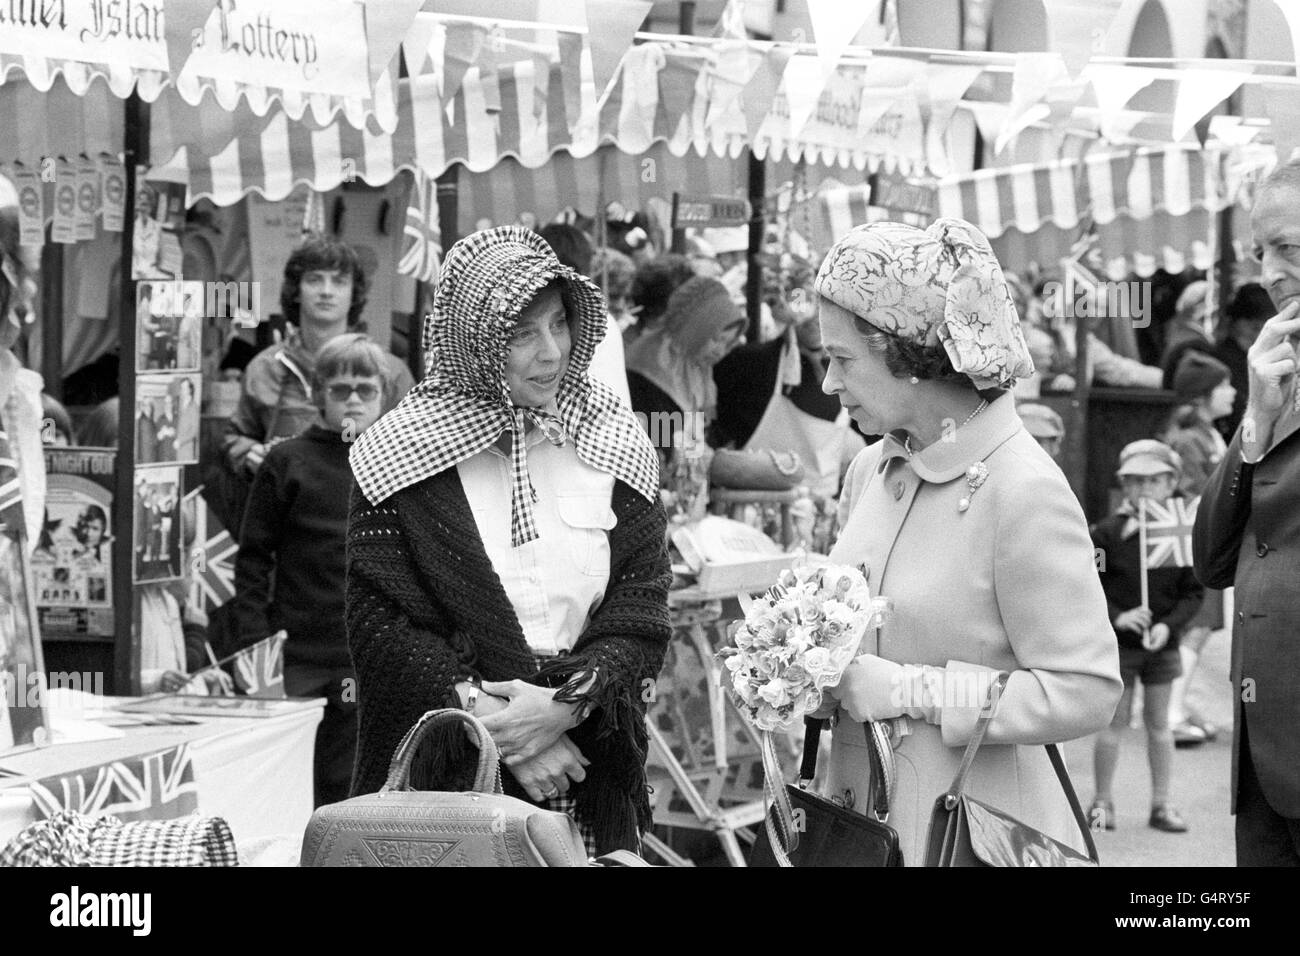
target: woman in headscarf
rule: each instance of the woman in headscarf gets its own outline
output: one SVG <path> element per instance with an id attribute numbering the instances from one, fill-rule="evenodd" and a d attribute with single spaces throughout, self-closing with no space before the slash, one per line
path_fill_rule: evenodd
<path id="1" fill-rule="evenodd" d="M 588 365 L 606 325 L 605 302 L 592 282 L 559 262 L 542 238 L 519 226 L 480 231 L 456 244 L 446 258 L 425 335 L 426 376 L 397 407 L 363 434 L 350 455 L 356 480 L 347 538 L 347 629 L 359 681 L 359 736 L 353 794 L 373 793 L 383 785 L 396 744 L 425 711 L 459 706 L 481 717 L 504 756 L 506 792 L 574 815 L 592 852 L 635 847 L 651 822 L 644 768 L 647 751 L 644 688 L 654 686 L 670 633 L 666 591 L 671 580 L 655 454 L 636 420 L 608 387 L 588 376 Z M 451 730 L 427 742 L 417 763 L 418 784 L 439 789 L 468 789 L 475 764 L 464 734 Z"/>
<path id="2" fill-rule="evenodd" d="M 746 319 L 721 281 L 696 276 L 683 283 L 671 295 L 662 321 L 628 346 L 626 355 L 632 408 L 644 417 L 662 452 L 670 451 L 684 427 L 690 439 L 701 440 L 716 415 L 717 391 L 713 378 L 713 367 L 743 340 Z"/>
<path id="3" fill-rule="evenodd" d="M 823 389 L 837 396 L 865 433 L 886 436 L 858 454 L 846 478 L 840 535 L 830 557 L 837 564 L 862 565 L 874 592 L 893 600 L 894 614 L 878 632 L 870 632 L 831 698 L 839 713 L 828 780 L 830 794 L 863 813 L 871 779 L 863 720 L 890 721 L 898 775 L 888 823 L 898 831 L 906 865 L 921 865 L 932 806 L 952 781 L 997 673 L 1010 674 L 968 778 L 968 793 L 1069 844 L 1083 846 L 1065 797 L 1041 744 L 1070 740 L 1106 727 L 1121 693 L 1116 648 L 1084 515 L 1061 471 L 1023 426 L 1007 386 L 1033 369 L 1004 277 L 984 235 L 964 221 L 942 218 L 925 231 L 886 221 L 855 228 L 832 248 L 815 281 L 824 345 L 830 360 Z"/>

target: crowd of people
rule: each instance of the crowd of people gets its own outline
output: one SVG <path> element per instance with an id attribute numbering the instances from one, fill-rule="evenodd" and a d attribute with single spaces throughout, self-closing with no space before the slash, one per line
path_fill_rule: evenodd
<path id="1" fill-rule="evenodd" d="M 978 229 L 954 219 L 922 229 L 882 222 L 853 229 L 820 258 L 770 246 L 761 255 L 762 320 L 753 339 L 744 308 L 745 266 L 692 237 L 687 254 L 659 253 L 631 228 L 605 249 L 574 223 L 480 229 L 449 250 L 423 332 L 423 378 L 363 332 L 369 277 L 345 242 L 311 236 L 286 262 L 280 301 L 287 333 L 248 359 L 207 494 L 240 542 L 224 653 L 284 629 L 287 693 L 327 698 L 314 759 L 317 806 L 378 789 L 397 741 L 424 711 L 450 705 L 479 715 L 504 755 L 507 791 L 574 816 L 592 852 L 635 848 L 652 820 L 645 779 L 644 685 L 658 674 L 670 635 L 667 534 L 684 461 L 700 462 L 712 484 L 786 479 L 778 452 L 797 454 L 805 500 L 836 518 L 818 544 L 889 592 L 898 616 L 833 689 L 830 708 L 846 715 L 833 736 L 828 787 L 849 808 L 869 771 L 861 720 L 894 721 L 900 774 L 892 819 L 909 863 L 919 860 L 930 803 L 952 777 L 979 710 L 953 705 L 943 685 L 986 671 L 1011 675 L 971 776 L 977 795 L 1017 806 L 1037 827 L 1070 843 L 1069 814 L 1039 744 L 1096 734 L 1093 825 L 1114 828 L 1119 745 L 1140 697 L 1151 773 L 1150 827 L 1178 834 L 1189 827 L 1171 797 L 1176 748 L 1212 741 L 1221 731 L 1187 706 L 1187 686 L 1207 641 L 1233 628 L 1233 791 L 1240 861 L 1300 863 L 1299 654 L 1286 644 L 1296 625 L 1297 450 L 1296 337 L 1300 337 L 1299 168 L 1285 165 L 1260 189 L 1252 223 L 1263 276 L 1232 290 L 1219 314 L 1210 314 L 1205 281 L 1185 283 L 1157 335 L 1135 336 L 1132 321 L 1063 317 L 1052 275 L 1021 277 L 1004 271 Z M 1088 321 L 1086 375 L 1094 384 L 1171 389 L 1178 399 L 1164 427 L 1120 452 L 1114 512 L 1090 526 L 1060 467 L 1066 425 L 1046 400 L 1076 387 L 1078 322 Z M 149 689 L 174 689 L 211 660 L 206 617 L 176 588 L 146 588 Z M 1198 499 L 1194 567 L 1146 568 L 1138 537 L 1145 509 Z M 446 733 L 425 749 L 417 770 L 427 786 L 459 787 L 471 766 L 462 737 Z M 82 444 L 116 445 L 116 398 L 83 422 Z M 51 401 L 52 444 L 75 440 L 68 413 Z M 1224 622 L 1224 588 L 1235 588 L 1235 622 Z M 171 395 L 148 421 L 171 422 Z M 165 557 L 147 534 L 145 561 Z"/>

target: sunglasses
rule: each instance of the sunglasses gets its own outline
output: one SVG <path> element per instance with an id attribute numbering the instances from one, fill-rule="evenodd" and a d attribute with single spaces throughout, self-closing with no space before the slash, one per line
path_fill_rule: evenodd
<path id="1" fill-rule="evenodd" d="M 335 384 L 327 386 L 328 397 L 333 401 L 339 402 L 346 401 L 354 391 L 363 401 L 371 401 L 379 395 L 379 388 L 371 383 L 354 384 Z"/>

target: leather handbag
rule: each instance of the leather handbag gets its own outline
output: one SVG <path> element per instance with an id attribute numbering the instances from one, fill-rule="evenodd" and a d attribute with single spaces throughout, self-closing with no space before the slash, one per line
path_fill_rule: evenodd
<path id="1" fill-rule="evenodd" d="M 748 862 L 751 867 L 793 866 L 798 867 L 898 867 L 904 865 L 897 832 L 888 825 L 889 799 L 893 784 L 893 756 L 888 730 L 878 722 L 865 724 L 871 768 L 870 816 L 861 814 L 807 789 L 814 776 L 824 719 L 805 718 L 804 750 L 797 786 L 787 785 L 785 789 L 793 819 L 783 822 L 779 804 L 771 808 L 764 829 L 759 832 Z"/>
<path id="2" fill-rule="evenodd" d="M 577 824 L 567 814 L 545 810 L 502 792 L 499 750 L 479 720 L 464 710 L 448 708 L 425 713 L 403 738 L 392 759 L 387 780 L 378 793 L 353 798 L 316 809 L 305 831 L 300 866 L 576 867 L 590 864 Z M 473 791 L 459 793 L 412 790 L 409 783 L 411 763 L 425 734 L 437 726 L 456 723 L 465 724 L 480 751 Z M 635 854 L 621 853 L 600 865 L 634 865 Z"/>
<path id="3" fill-rule="evenodd" d="M 709 472 L 709 480 L 712 485 L 729 489 L 786 491 L 804 482 L 805 470 L 799 455 L 793 452 L 781 453 L 769 450 L 757 451 L 740 451 L 728 449 L 721 449 L 714 452 Z"/>
<path id="4" fill-rule="evenodd" d="M 1045 745 L 1052 765 L 1064 791 L 1087 850 L 1087 856 L 1000 810 L 970 796 L 964 791 L 968 774 L 1009 675 L 1003 672 L 995 683 L 966 749 L 952 785 L 936 802 L 932 812 L 927 849 L 926 866 L 937 867 L 1095 867 L 1101 865 L 1096 847 L 1058 748 L 1054 744 Z"/>

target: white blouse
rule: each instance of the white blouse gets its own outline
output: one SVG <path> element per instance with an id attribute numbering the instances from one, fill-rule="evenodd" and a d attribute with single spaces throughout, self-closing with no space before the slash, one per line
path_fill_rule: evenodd
<path id="1" fill-rule="evenodd" d="M 539 654 L 552 655 L 572 649 L 604 595 L 610 575 L 609 531 L 617 523 L 611 504 L 615 477 L 581 462 L 572 441 L 556 448 L 535 428 L 525 438 L 529 474 L 537 496 L 532 509 L 539 537 L 516 549 L 511 546 L 511 472 L 509 456 L 495 445 L 456 465 L 487 554 L 514 609 L 530 649 Z"/>

